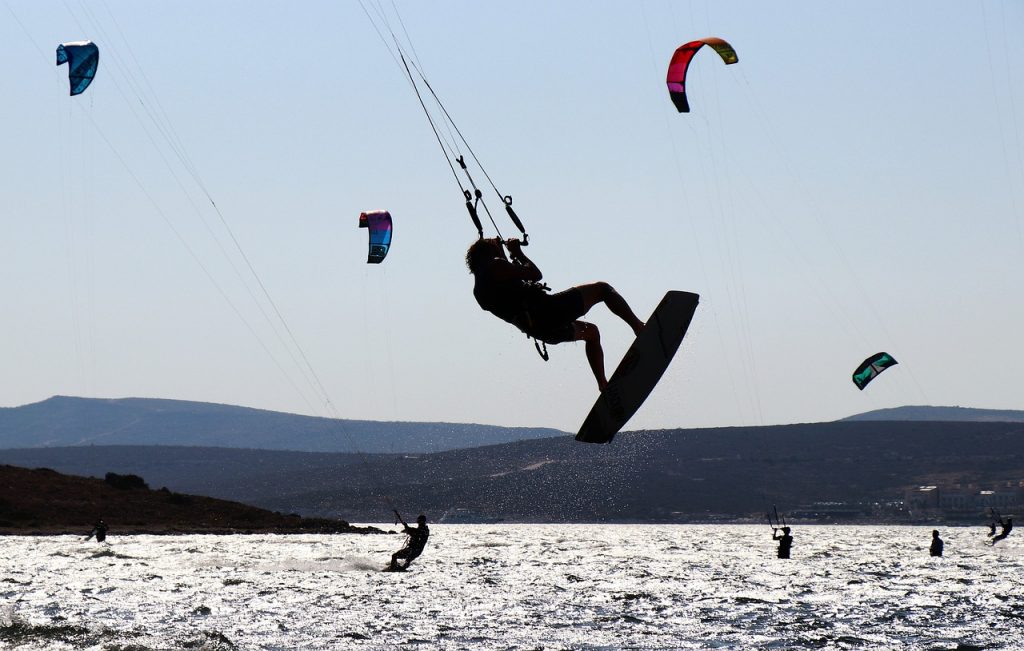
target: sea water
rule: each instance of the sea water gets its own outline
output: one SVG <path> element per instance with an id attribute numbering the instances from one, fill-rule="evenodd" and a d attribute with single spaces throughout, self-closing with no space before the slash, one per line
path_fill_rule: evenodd
<path id="1" fill-rule="evenodd" d="M 855 649 L 1024 649 L 1024 535 L 987 546 L 987 528 L 942 528 L 946 557 L 930 558 L 931 527 L 795 526 L 792 560 L 778 560 L 768 526 L 694 525 L 440 525 L 433 525 L 425 553 L 404 573 L 380 572 L 405 538 L 381 535 L 117 536 L 115 528 L 106 544 L 70 536 L 0 538 L 0 648 L 129 650 L 160 649 L 391 649 L 399 646 L 429 649 Z"/>

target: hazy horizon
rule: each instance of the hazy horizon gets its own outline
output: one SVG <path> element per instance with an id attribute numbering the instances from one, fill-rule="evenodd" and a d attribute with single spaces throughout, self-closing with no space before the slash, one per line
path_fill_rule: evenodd
<path id="1" fill-rule="evenodd" d="M 268 411 L 279 414 L 316 418 L 335 418 L 331 416 L 323 416 L 276 410 L 270 410 L 258 407 L 228 403 L 147 396 L 121 396 L 117 397 L 54 395 L 43 399 L 19 405 L 4 406 L 0 409 L 14 409 L 41 404 L 54 399 L 93 400 L 117 402 L 126 400 L 161 401 L 191 403 L 222 407 Z M 976 407 L 960 405 L 899 405 L 849 414 L 827 421 L 795 421 L 787 423 L 777 423 L 767 424 L 763 426 L 781 426 L 836 422 L 860 416 L 882 412 L 905 410 L 958 410 L 982 412 L 1010 412 L 1024 414 L 1024 410 Z M 379 419 L 349 419 L 342 417 L 348 420 L 358 420 L 372 422 L 434 422 L 464 425 L 478 425 L 511 428 L 521 427 L 530 428 L 534 426 L 519 426 L 500 423 L 482 423 L 458 421 L 383 421 Z M 688 428 L 647 428 L 650 429 L 706 429 L 720 427 L 747 427 L 751 425 L 709 425 L 711 426 Z M 626 432 L 639 429 L 628 425 L 622 430 Z M 571 430 L 560 430 L 556 428 L 546 428 L 557 430 L 568 434 L 575 433 Z M 542 425 L 535 429 L 545 429 Z"/>

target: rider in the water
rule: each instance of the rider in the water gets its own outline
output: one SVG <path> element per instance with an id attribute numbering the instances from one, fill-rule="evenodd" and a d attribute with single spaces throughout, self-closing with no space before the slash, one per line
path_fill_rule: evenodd
<path id="1" fill-rule="evenodd" d="M 408 537 L 406 544 L 403 548 L 393 554 L 390 565 L 388 569 L 393 570 L 407 569 L 413 560 L 417 558 L 424 550 L 429 534 L 429 530 L 426 524 L 426 517 L 422 514 L 417 517 L 417 528 L 410 527 L 395 509 L 396 518 L 403 524 L 403 531 Z M 398 559 L 405 559 L 405 563 L 399 567 Z"/>
<path id="2" fill-rule="evenodd" d="M 1001 516 L 998 521 L 1001 527 L 1001 530 L 999 534 L 992 537 L 991 544 L 994 545 L 999 541 L 1008 537 L 1013 528 L 1012 518 L 1008 517 L 1004 520 Z M 993 524 L 993 532 L 994 530 L 994 522 Z"/>
<path id="3" fill-rule="evenodd" d="M 781 559 L 789 559 L 793 540 L 790 527 L 785 526 L 781 528 L 782 535 L 778 535 L 778 529 L 773 528 L 773 540 L 779 541 L 777 553 L 777 557 Z"/>

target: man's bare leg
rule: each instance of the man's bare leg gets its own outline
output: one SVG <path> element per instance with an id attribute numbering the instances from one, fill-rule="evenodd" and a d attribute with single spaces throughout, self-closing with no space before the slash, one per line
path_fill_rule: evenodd
<path id="1" fill-rule="evenodd" d="M 598 328 L 592 324 L 581 321 L 574 322 L 576 340 L 583 340 L 585 344 L 585 351 L 589 363 L 598 385 L 600 391 L 604 391 L 608 384 L 605 374 L 603 351 L 600 341 L 600 334 Z"/>
<path id="2" fill-rule="evenodd" d="M 583 296 L 585 310 L 589 311 L 597 303 L 604 302 L 612 313 L 619 317 L 631 327 L 635 335 L 639 335 L 645 324 L 638 318 L 621 295 L 609 284 L 605 282 L 597 282 L 584 285 L 577 286 Z"/>

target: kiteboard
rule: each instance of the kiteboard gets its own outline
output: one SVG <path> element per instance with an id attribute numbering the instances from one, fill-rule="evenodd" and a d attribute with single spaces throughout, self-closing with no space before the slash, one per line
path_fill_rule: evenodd
<path id="1" fill-rule="evenodd" d="M 577 441 L 592 443 L 608 443 L 639 409 L 658 382 L 674 356 L 686 333 L 699 301 L 698 294 L 680 291 L 669 291 L 656 308 L 612 375 L 607 387 L 601 394 L 583 423 L 576 437 Z"/>

